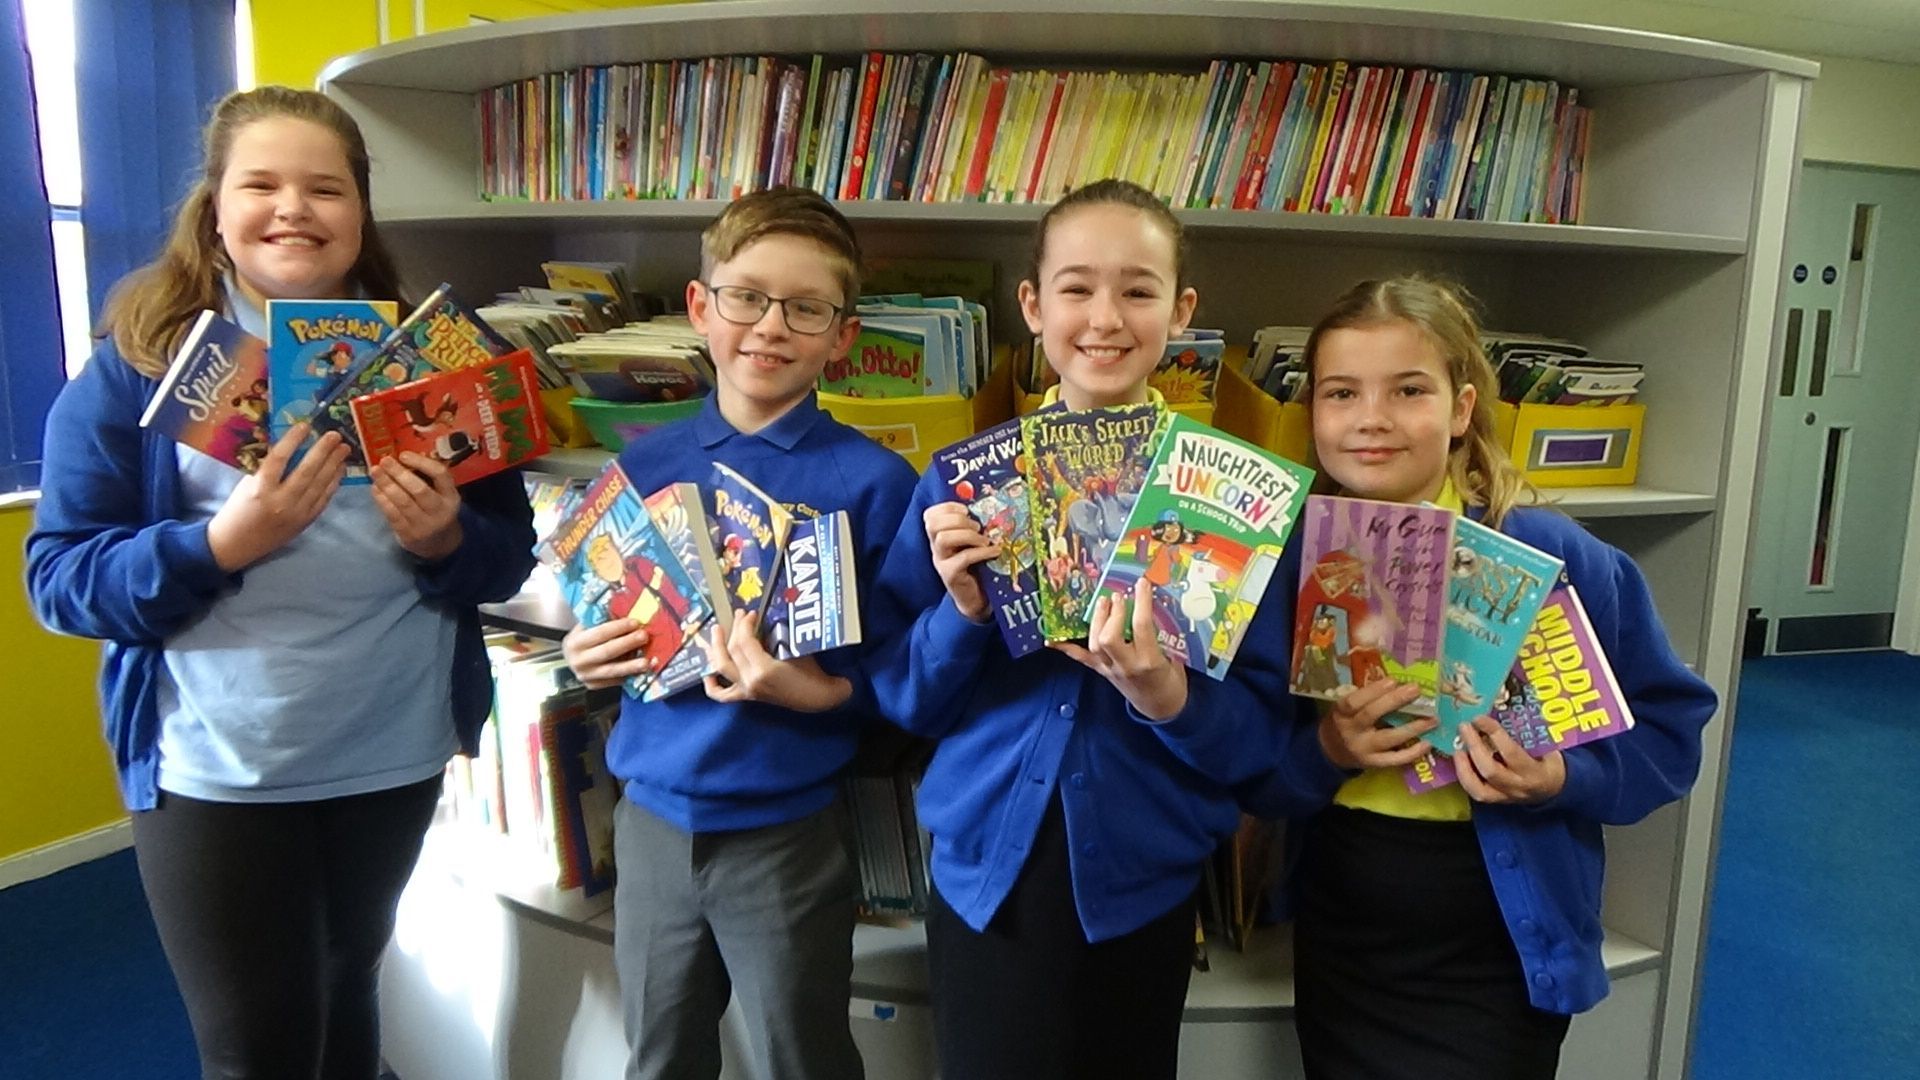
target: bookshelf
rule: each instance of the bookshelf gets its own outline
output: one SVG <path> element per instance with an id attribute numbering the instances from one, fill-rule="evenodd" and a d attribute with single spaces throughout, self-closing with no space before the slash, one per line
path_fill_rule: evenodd
<path id="1" fill-rule="evenodd" d="M 1355 279 L 1404 270 L 1440 271 L 1467 283 L 1481 299 L 1490 325 L 1549 333 L 1646 363 L 1647 430 L 1637 486 L 1559 490 L 1560 504 L 1645 569 L 1679 653 L 1724 695 L 1693 796 L 1635 825 L 1611 830 L 1604 910 L 1614 995 L 1572 1027 L 1564 1076 L 1680 1078 L 1688 1059 L 1743 623 L 1743 583 L 1788 199 L 1797 164 L 1798 125 L 1816 65 L 1751 49 L 1600 27 L 1247 0 L 798 0 L 786 4 L 749 1 L 587 13 L 480 27 L 409 40 L 339 59 L 322 73 L 323 88 L 359 119 L 374 157 L 375 214 L 415 285 L 446 278 L 467 296 L 537 279 L 538 261 L 561 256 L 626 261 L 638 288 L 678 294 L 697 261 L 697 232 L 718 210 L 717 202 L 482 202 L 475 93 L 508 80 L 586 65 L 750 53 L 789 55 L 968 50 L 1005 65 L 1198 71 L 1212 58 L 1342 59 L 1529 75 L 1574 84 L 1594 111 L 1584 222 L 1578 226 L 1185 209 L 1201 322 L 1244 342 L 1260 324 L 1309 322 Z M 1188 1076 L 1284 1075 L 1292 1065 L 1285 942 L 1276 940 L 1195 980 L 1182 1062 Z M 995 326 L 1017 327 L 1013 295 L 1036 206 L 846 201 L 870 255 L 986 259 L 999 265 Z M 867 1059 L 906 1063 L 875 1075 L 928 1075 L 927 1026 L 897 1018 L 855 1022 Z M 873 952 L 864 929 L 857 983 L 873 1000 L 912 999 L 917 951 L 909 935 Z M 563 962 L 522 953 L 523 977 L 555 1009 L 586 998 L 551 988 L 601 978 L 602 956 L 569 973 L 532 967 Z M 553 472 L 589 474 L 605 457 L 593 451 L 562 451 L 545 460 Z M 584 1023 L 584 1003 L 562 1022 Z"/>

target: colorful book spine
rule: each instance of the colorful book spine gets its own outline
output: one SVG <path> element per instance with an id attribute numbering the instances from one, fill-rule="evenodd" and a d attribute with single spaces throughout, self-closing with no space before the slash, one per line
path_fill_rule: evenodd
<path id="1" fill-rule="evenodd" d="M 1001 546 L 1000 556 L 977 567 L 976 574 L 1011 656 L 1019 658 L 1045 646 L 1041 625 L 1036 567 L 1036 536 L 1031 524 L 1028 478 L 1020 466 L 1024 451 L 1019 420 L 1010 420 L 935 452 L 931 462 L 954 500 L 963 504 L 989 540 Z"/>

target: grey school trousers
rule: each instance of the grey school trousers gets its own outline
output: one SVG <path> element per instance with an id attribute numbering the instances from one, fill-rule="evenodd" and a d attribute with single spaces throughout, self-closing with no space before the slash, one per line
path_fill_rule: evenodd
<path id="1" fill-rule="evenodd" d="M 739 999 L 754 1058 L 751 1074 L 765 1080 L 863 1080 L 863 1066 L 849 1028 L 851 945 L 857 882 L 835 806 L 796 822 L 739 832 L 688 834 L 622 797 L 616 809 L 615 963 L 619 973 L 629 1054 L 627 1080 L 713 1080 L 721 1071 L 719 1023 L 731 995 Z"/>

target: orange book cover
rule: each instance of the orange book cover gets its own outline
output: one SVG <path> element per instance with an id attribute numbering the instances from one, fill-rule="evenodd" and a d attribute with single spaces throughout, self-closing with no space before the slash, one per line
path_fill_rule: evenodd
<path id="1" fill-rule="evenodd" d="M 456 483 L 466 483 L 547 453 L 549 439 L 539 399 L 537 378 L 530 353 L 523 349 L 474 365 L 440 373 L 354 399 L 349 403 L 370 466 L 410 449 L 448 466 Z"/>

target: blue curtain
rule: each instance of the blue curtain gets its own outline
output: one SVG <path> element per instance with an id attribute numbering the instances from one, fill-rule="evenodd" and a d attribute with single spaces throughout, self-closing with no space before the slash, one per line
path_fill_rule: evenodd
<path id="1" fill-rule="evenodd" d="M 76 72 L 90 312 L 96 322 L 106 293 L 123 275 L 151 260 L 162 247 L 176 207 L 190 185 L 201 160 L 200 133 L 214 103 L 235 87 L 234 0 L 75 0 Z"/>
<path id="2" fill-rule="evenodd" d="M 0 184 L 0 494 L 37 485 L 45 413 L 64 378 L 51 237 L 49 204 L 41 174 L 30 66 L 19 0 L 0 0 L 0 101 L 16 102 L 0 116 L 0 176 L 14 178 Z"/>

